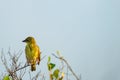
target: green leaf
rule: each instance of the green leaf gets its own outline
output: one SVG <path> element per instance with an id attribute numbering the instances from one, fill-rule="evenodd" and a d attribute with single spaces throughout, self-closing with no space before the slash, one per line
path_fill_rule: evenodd
<path id="1" fill-rule="evenodd" d="M 7 74 L 7 76 L 4 76 L 3 80 L 10 80 L 10 78 Z"/>
<path id="2" fill-rule="evenodd" d="M 48 69 L 49 71 L 53 69 L 55 66 L 55 64 L 53 63 L 49 63 L 48 65 Z"/>
<path id="3" fill-rule="evenodd" d="M 50 55 L 48 58 L 48 63 L 50 63 L 51 59 Z"/>
<path id="4" fill-rule="evenodd" d="M 60 73 L 59 69 L 57 69 L 53 72 L 53 76 L 57 79 L 59 76 L 59 71 Z"/>

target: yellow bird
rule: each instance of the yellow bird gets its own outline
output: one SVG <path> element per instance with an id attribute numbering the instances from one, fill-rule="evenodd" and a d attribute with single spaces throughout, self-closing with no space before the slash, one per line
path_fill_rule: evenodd
<path id="1" fill-rule="evenodd" d="M 35 39 L 32 37 L 28 37 L 24 40 L 22 41 L 26 43 L 26 45 L 25 50 L 27 62 L 30 66 L 31 64 L 31 71 L 35 71 L 36 69 L 36 64 L 38 64 L 39 66 L 40 60 L 40 55 L 41 53 L 39 47 L 36 43 Z"/>

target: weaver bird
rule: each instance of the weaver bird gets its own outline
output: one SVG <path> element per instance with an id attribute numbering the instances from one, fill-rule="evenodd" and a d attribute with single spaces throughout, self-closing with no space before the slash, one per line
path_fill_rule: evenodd
<path id="1" fill-rule="evenodd" d="M 36 64 L 38 64 L 39 66 L 40 60 L 40 55 L 41 53 L 39 47 L 36 43 L 35 39 L 32 37 L 28 37 L 24 40 L 22 41 L 26 43 L 25 51 L 27 62 L 30 66 L 31 64 L 31 71 L 35 71 L 36 69 Z"/>

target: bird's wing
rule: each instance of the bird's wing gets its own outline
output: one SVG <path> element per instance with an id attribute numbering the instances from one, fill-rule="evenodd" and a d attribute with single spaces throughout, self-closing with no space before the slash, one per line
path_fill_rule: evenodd
<path id="1" fill-rule="evenodd" d="M 27 62 L 30 63 L 31 54 L 30 56 L 31 53 L 30 50 L 29 45 L 26 45 L 25 51 L 26 55 Z"/>
<path id="2" fill-rule="evenodd" d="M 38 48 L 38 56 L 37 61 L 38 59 L 38 65 L 40 62 L 40 58 L 41 54 L 39 46 L 37 46 Z"/>

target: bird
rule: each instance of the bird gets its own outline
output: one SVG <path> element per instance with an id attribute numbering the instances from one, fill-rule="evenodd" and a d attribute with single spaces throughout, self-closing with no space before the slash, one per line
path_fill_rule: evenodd
<path id="1" fill-rule="evenodd" d="M 40 49 L 35 40 L 34 37 L 29 36 L 29 38 L 28 36 L 25 40 L 21 41 L 26 43 L 25 52 L 26 57 L 27 61 L 27 64 L 31 66 L 31 71 L 36 71 L 36 64 L 38 64 L 39 66 L 40 62 L 40 53 L 41 55 Z"/>

